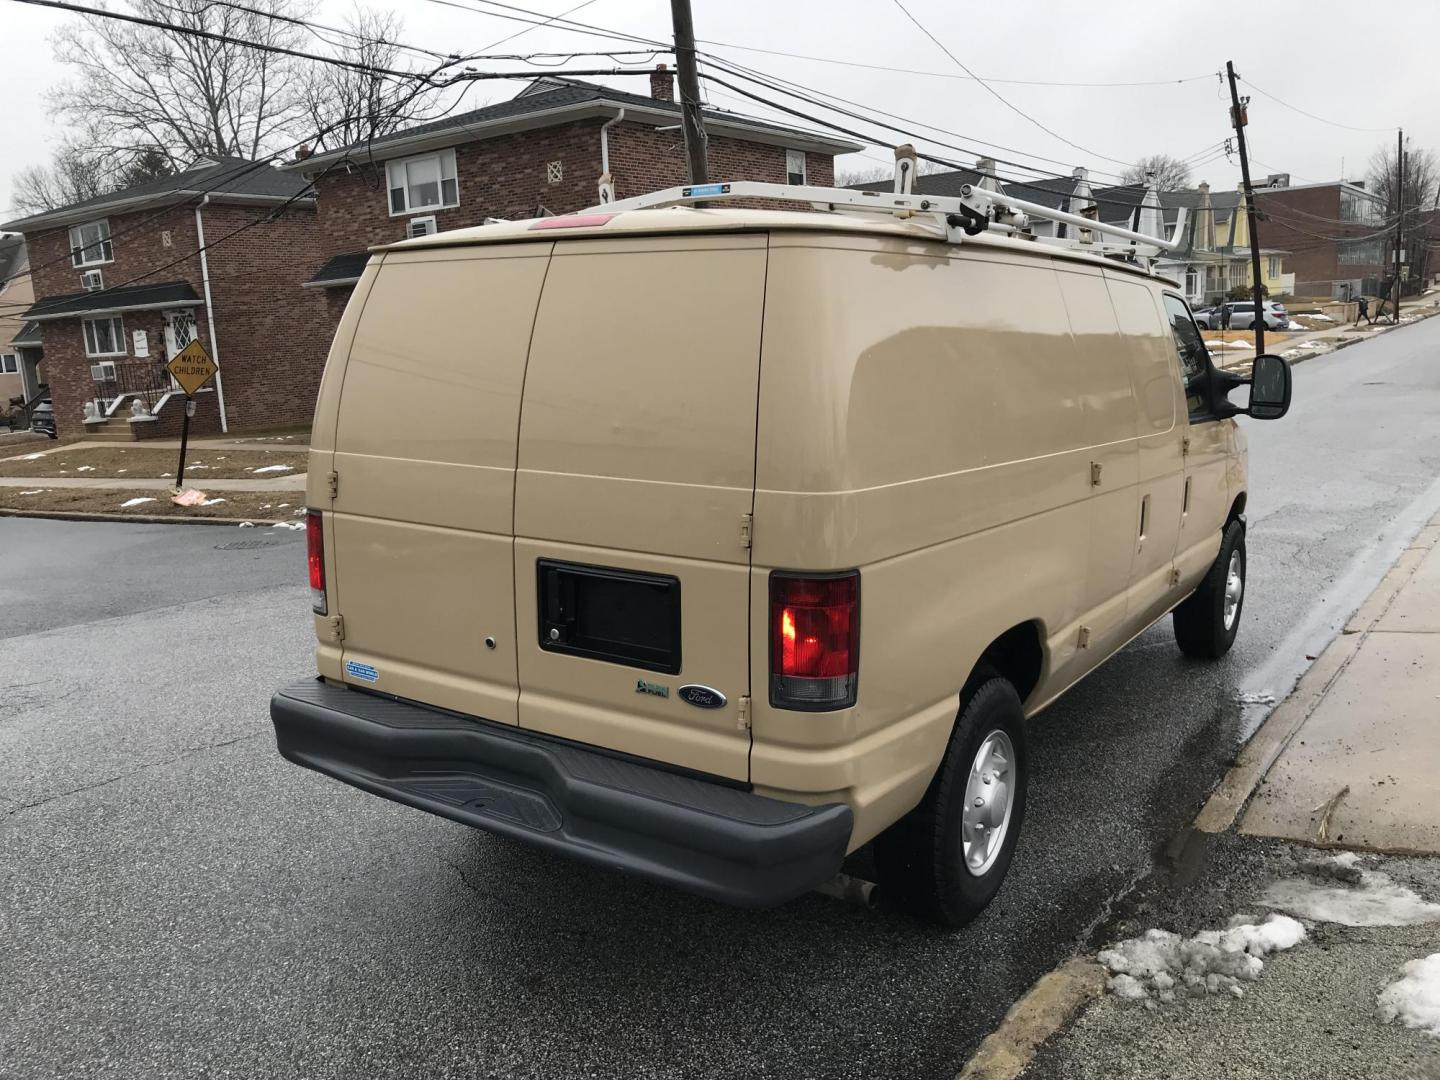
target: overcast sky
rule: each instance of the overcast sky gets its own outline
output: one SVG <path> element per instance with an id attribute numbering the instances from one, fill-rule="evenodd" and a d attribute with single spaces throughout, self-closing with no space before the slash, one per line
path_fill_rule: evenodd
<path id="1" fill-rule="evenodd" d="M 1018 0 L 980 5 L 941 0 L 904 0 L 911 12 L 962 62 L 981 78 L 1085 83 L 1196 79 L 1153 86 L 1046 86 L 994 81 L 993 89 L 1053 134 L 1015 112 L 962 70 L 889 0 L 693 0 L 697 38 L 724 43 L 700 46 L 759 70 L 902 117 L 901 128 L 924 123 L 956 134 L 931 136 L 976 151 L 987 141 L 1053 161 L 996 149 L 994 155 L 1063 172 L 1084 164 L 1101 183 L 1141 156 L 1159 152 L 1198 160 L 1192 180 L 1228 187 L 1239 180 L 1238 163 L 1213 150 L 1229 135 L 1226 92 L 1214 75 L 1231 58 L 1240 74 L 1296 108 L 1356 130 L 1309 118 L 1253 90 L 1248 133 L 1257 175 L 1288 170 L 1294 183 L 1329 180 L 1364 176 L 1369 156 L 1402 125 L 1416 147 L 1440 148 L 1440 112 L 1434 100 L 1434 42 L 1440 39 L 1440 2 L 1404 0 L 1377 8 L 1320 0 L 1183 4 L 1157 0 Z M 25 165 L 46 161 L 59 136 L 45 110 L 43 90 L 66 76 L 54 59 L 50 36 L 71 14 L 0 0 L 0 40 L 5 44 L 6 72 L 0 118 L 0 200 L 7 205 L 12 176 Z M 525 25 L 427 0 L 371 0 L 369 7 L 393 8 L 404 18 L 404 42 L 444 51 L 480 51 Z M 571 18 L 659 40 L 670 35 L 666 0 L 592 0 Z M 585 35 L 545 28 L 528 31 L 501 51 L 588 50 L 613 45 Z M 740 45 L 937 74 L 887 72 L 741 50 Z M 520 85 L 496 82 L 471 87 L 466 105 L 504 99 Z M 765 108 L 713 87 L 709 99 L 717 107 L 765 115 Z M 580 0 L 506 0 L 513 5 L 555 15 Z M 350 0 L 322 0 L 317 20 L 339 24 L 351 6 Z M 891 161 L 889 151 L 873 149 L 839 163 L 861 168 Z M 922 149 L 968 161 L 976 155 L 917 141 Z M 644 79 L 613 79 L 614 84 L 646 93 Z M 1001 175 L 1035 176 L 1001 165 Z M 898 138 L 868 124 L 879 138 Z"/>

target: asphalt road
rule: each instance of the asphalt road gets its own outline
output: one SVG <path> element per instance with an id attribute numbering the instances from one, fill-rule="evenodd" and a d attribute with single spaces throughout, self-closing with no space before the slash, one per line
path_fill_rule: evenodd
<path id="1" fill-rule="evenodd" d="M 971 927 L 953 934 L 814 895 L 770 913 L 739 912 L 573 865 L 363 794 L 284 763 L 275 753 L 265 705 L 272 687 L 311 673 L 302 537 L 247 530 L 1 520 L 0 761 L 0 1078 L 43 1077 L 949 1077 L 1018 994 L 1101 921 L 1216 783 L 1248 723 L 1237 699 L 1258 684 L 1280 695 L 1313 641 L 1358 601 L 1401 525 L 1440 488 L 1440 318 L 1298 367 L 1293 413 L 1281 423 L 1251 424 L 1250 587 L 1237 649 L 1215 666 L 1183 661 L 1161 623 L 1043 715 L 1033 732 L 1034 784 L 1017 862 L 996 904 Z"/>

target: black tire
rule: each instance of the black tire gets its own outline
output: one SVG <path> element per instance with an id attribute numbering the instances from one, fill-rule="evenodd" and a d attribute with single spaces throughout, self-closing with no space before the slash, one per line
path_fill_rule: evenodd
<path id="1" fill-rule="evenodd" d="M 1193 658 L 1214 660 L 1226 655 L 1235 640 L 1243 610 L 1247 563 L 1243 524 L 1233 520 L 1226 528 L 1216 560 L 1195 592 L 1173 611 L 1173 625 L 1177 643 L 1184 654 Z M 1227 582 L 1232 556 L 1238 556 L 1240 590 L 1232 617 L 1227 625 L 1225 616 Z"/>
<path id="2" fill-rule="evenodd" d="M 1252 321 L 1248 329 L 1252 331 L 1256 330 L 1260 324 L 1258 321 Z"/>
<path id="3" fill-rule="evenodd" d="M 875 859 L 882 892 L 917 913 L 951 927 L 962 927 L 983 911 L 997 893 L 1008 871 L 1025 813 L 1029 762 L 1022 703 L 1011 682 L 993 675 L 974 685 L 965 697 L 943 759 L 920 805 L 876 839 Z M 1010 811 L 995 852 L 989 855 L 982 873 L 974 873 L 966 863 L 963 848 L 963 815 L 971 769 L 984 742 L 994 732 L 1004 733 L 1014 754 L 1009 768 L 1011 798 Z"/>

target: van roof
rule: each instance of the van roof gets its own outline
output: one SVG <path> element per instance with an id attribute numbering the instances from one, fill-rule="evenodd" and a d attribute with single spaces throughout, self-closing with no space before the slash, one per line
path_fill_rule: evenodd
<path id="1" fill-rule="evenodd" d="M 860 234 L 941 242 L 933 228 L 886 214 L 866 215 L 819 211 L 702 208 L 679 206 L 614 212 L 597 210 L 562 216 L 498 222 L 429 235 L 373 247 L 370 251 L 381 252 L 518 242 L 551 241 L 630 235 L 779 230 Z M 1001 234 L 983 234 L 966 238 L 963 246 L 976 245 L 1030 255 L 1039 255 L 1100 265 L 1148 277 L 1156 277 L 1143 268 L 1081 251 L 1038 243 Z"/>

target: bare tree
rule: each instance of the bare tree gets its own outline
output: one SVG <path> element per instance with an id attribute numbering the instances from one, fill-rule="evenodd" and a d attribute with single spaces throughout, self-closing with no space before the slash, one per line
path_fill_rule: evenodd
<path id="1" fill-rule="evenodd" d="M 1154 174 L 1157 189 L 1161 191 L 1174 191 L 1188 187 L 1191 177 L 1191 168 L 1182 161 L 1169 155 L 1161 153 L 1141 158 L 1133 165 L 1123 171 L 1122 176 L 1125 184 L 1145 184 L 1150 173 Z"/>
<path id="2" fill-rule="evenodd" d="M 1440 176 L 1440 166 L 1433 152 L 1423 149 L 1407 148 L 1404 172 L 1404 203 L 1409 218 L 1418 209 L 1430 210 L 1435 207 Z M 1387 217 L 1393 217 L 1398 210 L 1397 197 L 1398 188 L 1397 147 L 1388 143 L 1379 149 L 1370 157 L 1368 184 L 1370 191 L 1383 200 Z"/>
<path id="3" fill-rule="evenodd" d="M 175 171 L 203 156 L 240 156 L 254 158 L 276 149 L 302 114 L 300 60 L 230 42 L 193 36 L 195 30 L 268 45 L 295 47 L 302 29 L 288 20 L 308 17 L 315 0 L 249 0 L 244 9 L 207 0 L 131 0 L 133 13 L 177 27 L 169 30 L 96 17 L 65 27 L 56 36 L 56 57 L 70 68 L 74 77 L 49 93 L 52 113 L 82 131 L 87 153 L 103 158 L 116 173 L 145 151 L 157 151 Z"/>
<path id="4" fill-rule="evenodd" d="M 300 92 L 306 125 L 315 135 L 314 149 L 334 149 L 381 136 L 432 114 L 435 103 L 435 93 L 389 77 L 348 67 L 314 64 L 306 69 Z M 347 38 L 333 43 L 338 57 L 374 68 L 397 69 L 399 48 L 394 44 L 403 34 L 403 21 L 392 12 L 357 9 L 346 21 Z"/>
<path id="5" fill-rule="evenodd" d="M 89 199 L 113 189 L 114 179 L 99 157 L 84 152 L 76 146 L 67 144 L 57 150 L 50 165 L 31 165 L 20 170 L 13 179 L 11 205 L 14 212 L 25 215 L 35 214 Z"/>
<path id="6" fill-rule="evenodd" d="M 876 165 L 850 167 L 838 167 L 836 171 L 836 183 L 840 186 L 894 180 L 894 165 Z M 922 176 L 954 171 L 950 168 L 931 161 L 920 159 L 917 165 L 917 175 Z"/>

